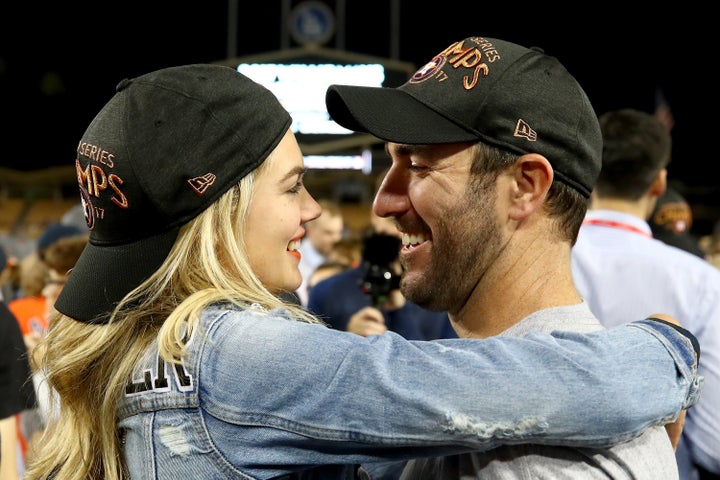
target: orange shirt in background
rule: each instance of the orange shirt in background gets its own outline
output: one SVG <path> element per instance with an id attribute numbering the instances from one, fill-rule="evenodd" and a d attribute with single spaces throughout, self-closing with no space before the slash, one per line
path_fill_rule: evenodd
<path id="1" fill-rule="evenodd" d="M 44 296 L 34 296 L 32 297 L 23 297 L 12 300 L 7 305 L 10 310 L 18 320 L 23 336 L 27 335 L 31 333 L 36 333 L 42 336 L 46 333 L 48 326 L 48 321 L 46 311 L 46 300 Z"/>

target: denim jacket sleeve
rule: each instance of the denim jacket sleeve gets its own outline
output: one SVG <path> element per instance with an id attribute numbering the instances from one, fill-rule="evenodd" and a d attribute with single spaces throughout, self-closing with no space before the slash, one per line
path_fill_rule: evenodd
<path id="1" fill-rule="evenodd" d="M 391 332 L 367 338 L 289 319 L 283 311 L 259 312 L 209 309 L 191 344 L 188 369 L 197 379 L 199 405 L 204 414 L 205 428 L 212 442 L 233 464 L 270 462 L 278 465 L 355 463 L 457 453 L 469 450 L 486 450 L 504 443 L 535 443 L 600 447 L 635 437 L 647 427 L 666 423 L 697 401 L 701 384 L 692 346 L 686 338 L 668 326 L 648 319 L 590 335 L 567 332 L 481 339 L 448 339 L 425 342 L 408 341 Z"/>
<path id="2" fill-rule="evenodd" d="M 315 439 L 334 452 L 373 451 L 375 447 L 426 447 L 436 455 L 438 446 L 451 445 L 484 450 L 506 442 L 556 443 L 599 447 L 636 436 L 647 427 L 672 421 L 680 411 L 696 402 L 700 384 L 694 352 L 688 340 L 668 326 L 648 320 L 585 336 L 575 333 L 533 334 L 523 338 L 451 339 L 423 342 L 410 342 L 392 333 L 367 338 L 287 319 L 275 311 L 265 315 L 229 311 L 209 324 L 208 337 L 197 357 L 202 406 L 214 416 L 234 425 L 270 428 L 280 437 L 284 431 L 298 446 L 305 437 Z M 237 433 L 251 443 L 257 432 Z M 348 442 L 346 449 L 334 444 Z"/>

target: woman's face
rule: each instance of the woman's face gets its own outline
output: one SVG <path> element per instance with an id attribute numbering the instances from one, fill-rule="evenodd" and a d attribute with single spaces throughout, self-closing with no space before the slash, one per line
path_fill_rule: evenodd
<path id="1" fill-rule="evenodd" d="M 321 214 L 321 207 L 306 190 L 302 180 L 305 172 L 302 154 L 293 133 L 289 130 L 267 160 L 263 170 L 256 175 L 253 196 L 250 205 L 244 235 L 245 242 L 251 267 L 262 283 L 272 292 L 278 293 L 282 290 L 293 291 L 300 286 L 302 278 L 297 266 L 301 255 L 297 250 L 305 231 L 304 224 L 316 218 Z"/>

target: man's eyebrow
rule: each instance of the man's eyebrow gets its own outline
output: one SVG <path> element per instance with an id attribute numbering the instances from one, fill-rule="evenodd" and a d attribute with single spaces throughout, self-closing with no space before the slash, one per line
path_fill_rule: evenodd
<path id="1" fill-rule="evenodd" d="M 400 144 L 395 144 L 395 153 L 402 155 L 410 155 L 414 153 L 424 151 L 427 147 L 427 145 L 422 145 Z M 387 142 L 385 145 L 385 150 L 388 155 L 390 154 Z"/>

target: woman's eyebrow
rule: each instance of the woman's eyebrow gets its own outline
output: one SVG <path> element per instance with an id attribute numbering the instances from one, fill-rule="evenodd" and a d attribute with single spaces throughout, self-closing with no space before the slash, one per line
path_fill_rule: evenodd
<path id="1" fill-rule="evenodd" d="M 308 172 L 308 168 L 299 166 L 291 169 L 282 179 L 284 181 L 291 178 L 300 175 L 298 176 L 303 176 Z"/>

